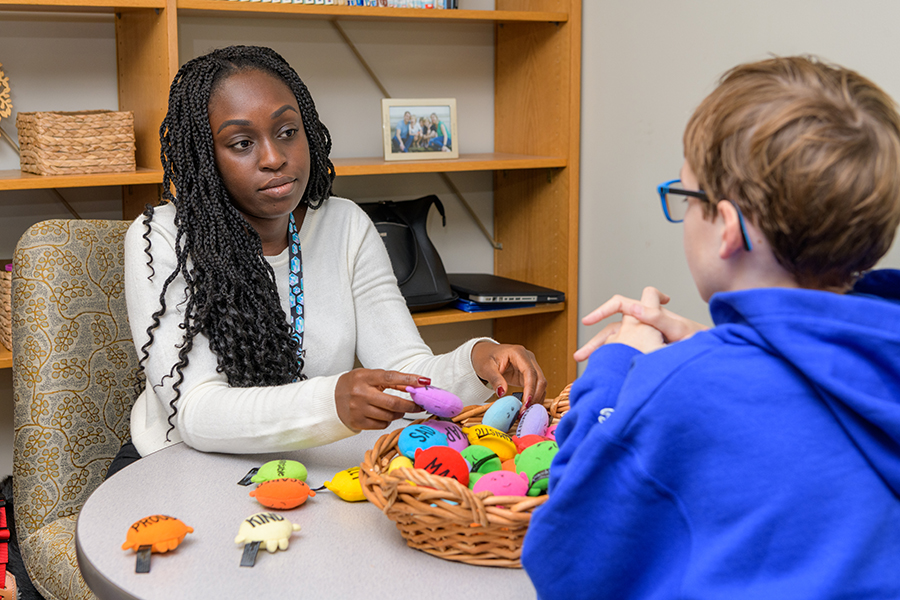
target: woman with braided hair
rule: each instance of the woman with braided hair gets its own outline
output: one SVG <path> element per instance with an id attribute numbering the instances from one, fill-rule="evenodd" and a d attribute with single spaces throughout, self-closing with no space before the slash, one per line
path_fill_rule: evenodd
<path id="1" fill-rule="evenodd" d="M 421 410 L 412 401 L 385 391 L 433 383 L 475 403 L 503 393 L 512 385 L 523 386 L 526 400 L 542 401 L 547 383 L 531 352 L 520 346 L 499 344 L 487 338 L 470 340 L 449 354 L 434 356 L 420 337 L 396 283 L 386 251 L 370 219 L 351 201 L 330 196 L 335 172 L 329 157 L 332 138 L 319 119 L 309 90 L 282 57 L 266 47 L 231 46 L 191 60 L 180 69 L 171 86 L 168 110 L 160 129 L 164 202 L 133 222 L 125 241 L 126 291 L 130 324 L 146 383 L 131 412 L 131 429 L 136 458 L 180 441 L 202 451 L 245 453 L 291 450 L 329 443 L 365 429 L 382 429 L 405 413 Z M 364 368 L 353 369 L 355 356 Z"/>

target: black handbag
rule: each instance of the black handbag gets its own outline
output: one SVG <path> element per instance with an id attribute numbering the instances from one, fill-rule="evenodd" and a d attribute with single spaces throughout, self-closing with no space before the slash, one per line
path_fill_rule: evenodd
<path id="1" fill-rule="evenodd" d="M 411 312 L 437 309 L 454 301 L 458 296 L 451 288 L 443 263 L 427 233 L 427 216 L 432 205 L 436 206 L 442 218 L 442 224 L 446 227 L 446 218 L 443 205 L 436 195 L 429 195 L 418 199 L 398 202 L 386 201 L 358 204 L 372 220 L 386 247 L 401 292 Z"/>

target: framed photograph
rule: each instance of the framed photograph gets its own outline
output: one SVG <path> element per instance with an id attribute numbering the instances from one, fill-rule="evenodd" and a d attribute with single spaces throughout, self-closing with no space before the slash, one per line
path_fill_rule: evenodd
<path id="1" fill-rule="evenodd" d="M 454 159 L 459 157 L 458 148 L 456 99 L 382 99 L 382 108 L 384 151 L 385 161 L 400 160 Z"/>

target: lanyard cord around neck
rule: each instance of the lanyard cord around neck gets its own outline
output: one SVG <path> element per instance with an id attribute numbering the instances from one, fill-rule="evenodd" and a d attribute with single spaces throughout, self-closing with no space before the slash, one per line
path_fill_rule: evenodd
<path id="1" fill-rule="evenodd" d="M 290 238 L 289 245 L 290 270 L 289 281 L 289 301 L 291 313 L 291 322 L 294 329 L 294 334 L 298 341 L 298 362 L 304 355 L 303 345 L 304 333 L 304 304 L 302 258 L 300 239 L 293 213 L 290 213 L 289 224 L 289 234 Z M 300 379 L 306 379 L 302 375 Z"/>

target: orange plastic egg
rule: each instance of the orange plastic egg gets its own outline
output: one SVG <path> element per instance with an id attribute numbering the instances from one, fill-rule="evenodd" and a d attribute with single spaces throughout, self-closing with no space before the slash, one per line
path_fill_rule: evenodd
<path id="1" fill-rule="evenodd" d="M 175 549 L 181 542 L 187 533 L 193 533 L 193 528 L 187 526 L 179 519 L 163 515 L 152 515 L 136 522 L 130 527 L 127 533 L 126 541 L 122 546 L 122 550 L 131 549 L 136 551 L 142 546 L 151 546 L 151 552 L 162 553 Z"/>
<path id="2" fill-rule="evenodd" d="M 250 497 L 255 497 L 260 504 L 269 508 L 280 509 L 289 509 L 294 508 L 304 503 L 308 497 L 317 495 L 315 491 L 311 490 L 308 484 L 298 479 L 284 478 L 266 481 L 262 483 L 254 490 L 249 493 Z"/>

